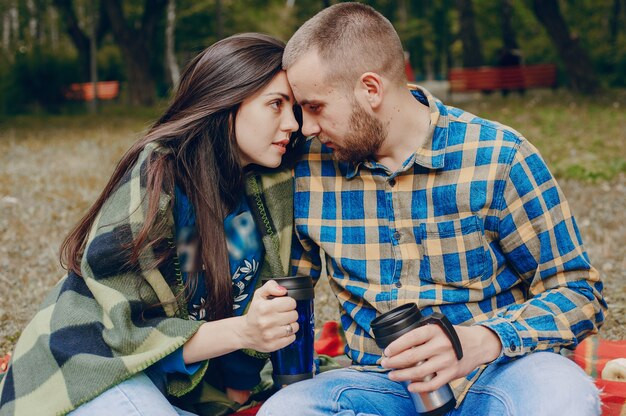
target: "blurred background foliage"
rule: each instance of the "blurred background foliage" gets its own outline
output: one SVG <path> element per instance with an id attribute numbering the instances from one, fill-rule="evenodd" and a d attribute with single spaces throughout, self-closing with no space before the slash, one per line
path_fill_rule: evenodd
<path id="1" fill-rule="evenodd" d="M 253 31 L 265 32 L 286 40 L 307 19 L 323 8 L 337 1 L 325 0 L 0 0 L 0 114 L 72 111 L 72 106 L 65 104 L 64 91 L 71 82 L 89 82 L 91 50 L 96 49 L 97 80 L 121 80 L 124 102 L 131 105 L 151 105 L 159 98 L 169 94 L 180 70 L 191 57 L 217 40 L 238 32 Z M 370 0 L 363 2 L 371 5 L 388 17 L 396 27 L 409 57 L 416 80 L 446 80 L 448 68 L 497 64 L 498 55 L 503 48 L 516 49 L 525 63 L 558 63 L 560 85 L 588 94 L 626 85 L 626 0 Z"/>

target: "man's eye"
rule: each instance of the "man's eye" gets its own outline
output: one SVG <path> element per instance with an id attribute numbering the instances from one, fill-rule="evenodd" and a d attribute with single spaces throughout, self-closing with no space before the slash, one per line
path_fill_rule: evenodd
<path id="1" fill-rule="evenodd" d="M 308 107 L 309 111 L 314 112 L 320 111 L 319 110 L 320 106 L 318 105 L 308 105 Z"/>

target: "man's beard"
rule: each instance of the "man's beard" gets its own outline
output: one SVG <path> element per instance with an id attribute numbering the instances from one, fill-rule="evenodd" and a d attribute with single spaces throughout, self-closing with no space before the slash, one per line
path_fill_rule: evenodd
<path id="1" fill-rule="evenodd" d="M 356 101 L 353 101 L 348 132 L 342 139 L 342 145 L 333 142 L 333 154 L 337 160 L 345 162 L 358 163 L 373 157 L 377 153 L 387 136 L 387 132 L 382 123 L 364 110 Z M 320 140 L 325 141 L 328 139 L 322 135 Z"/>

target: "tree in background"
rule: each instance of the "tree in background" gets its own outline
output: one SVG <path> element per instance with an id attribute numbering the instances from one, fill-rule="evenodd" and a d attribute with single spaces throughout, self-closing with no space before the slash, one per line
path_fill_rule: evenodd
<path id="1" fill-rule="evenodd" d="M 519 47 L 516 35 L 512 21 L 513 14 L 514 10 L 512 0 L 500 0 L 501 21 L 502 35 L 502 41 L 504 50 L 509 51 L 517 50 Z"/>
<path id="2" fill-rule="evenodd" d="M 571 35 L 567 24 L 561 13 L 560 7 L 557 0 L 531 0 L 531 6 L 533 11 L 537 18 L 545 28 L 553 42 L 566 69 L 569 76 L 571 86 L 575 90 L 584 93 L 594 93 L 598 91 L 599 87 L 599 83 L 593 67 L 587 53 L 579 44 L 578 39 Z"/>
<path id="3" fill-rule="evenodd" d="M 89 16 L 93 4 L 98 4 L 96 38 L 99 80 L 122 80 L 129 104 L 148 104 L 170 92 L 176 78 L 176 70 L 199 52 L 221 38 L 240 32 L 257 31 L 267 33 L 286 41 L 302 23 L 323 8 L 340 0 L 98 0 L 0 0 L 0 111 L 30 111 L 39 107 L 50 108 L 42 102 L 56 102 L 64 96 L 58 92 L 70 82 L 85 82 L 89 80 L 91 26 Z M 583 92 L 593 91 L 601 83 L 607 86 L 626 86 L 626 4 L 626 0 L 579 0 L 575 3 L 555 0 L 527 0 L 520 2 L 509 0 L 362 0 L 389 18 L 396 28 L 418 79 L 446 79 L 448 68 L 454 65 L 472 66 L 497 64 L 502 48 L 513 48 L 517 45 L 527 64 L 559 62 L 560 74 L 567 75 L 573 89 Z M 15 105 L 21 99 L 24 105 Z"/>
<path id="4" fill-rule="evenodd" d="M 128 92 L 130 104 L 147 106 L 154 104 L 156 97 L 156 81 L 151 66 L 151 60 L 154 49 L 154 39 L 156 35 L 159 22 L 165 15 L 168 0 L 146 0 L 142 13 L 137 19 L 128 18 L 125 14 L 120 0 L 101 0 L 111 22 L 111 27 L 114 38 L 123 55 L 128 79 Z"/>
<path id="5" fill-rule="evenodd" d="M 173 89 L 177 88 L 180 76 L 180 71 L 175 52 L 175 38 L 174 31 L 175 33 L 176 10 L 176 0 L 168 0 L 165 36 L 165 57 L 166 55 L 165 61 L 166 67 L 169 74 Z"/>
<path id="6" fill-rule="evenodd" d="M 76 12 L 76 6 L 72 0 L 52 0 L 53 3 L 64 25 L 66 30 L 78 53 L 81 67 L 81 72 L 84 80 L 90 79 L 91 68 L 91 47 L 90 43 L 91 33 L 91 28 L 85 29 L 86 24 L 81 25 L 81 23 Z M 102 2 L 100 5 L 96 20 L 97 24 L 95 31 L 96 46 L 100 45 L 104 36 L 110 28 L 109 18 L 102 7 Z M 89 7 L 93 7 L 93 4 L 88 4 Z"/>
<path id="7" fill-rule="evenodd" d="M 474 8 L 473 7 L 472 0 L 456 0 L 456 3 L 459 15 L 459 21 L 460 25 L 459 30 L 459 35 L 461 39 L 463 47 L 462 48 L 463 66 L 467 68 L 483 66 L 484 62 L 481 43 L 476 31 Z"/>

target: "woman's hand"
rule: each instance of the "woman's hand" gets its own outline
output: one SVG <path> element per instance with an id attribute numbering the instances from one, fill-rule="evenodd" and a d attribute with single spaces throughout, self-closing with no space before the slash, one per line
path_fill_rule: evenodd
<path id="1" fill-rule="evenodd" d="M 228 398 L 240 404 L 243 404 L 247 402 L 251 395 L 251 391 L 249 390 L 238 390 L 230 388 L 226 388 L 226 394 Z"/>
<path id="2" fill-rule="evenodd" d="M 286 296 L 287 290 L 280 286 L 274 281 L 270 281 L 255 292 L 248 311 L 246 315 L 217 320 L 203 323 L 198 330 L 183 346 L 183 359 L 186 364 L 193 363 L 219 356 L 244 348 L 252 349 L 261 352 L 272 352 L 291 344 L 295 339 L 295 334 L 299 329 L 297 321 L 296 301 L 292 298 Z"/>
<path id="3" fill-rule="evenodd" d="M 255 292 L 247 314 L 241 317 L 241 325 L 237 326 L 236 330 L 241 338 L 244 348 L 249 348 L 261 352 L 272 352 L 291 344 L 295 339 L 295 333 L 300 329 L 297 322 L 298 314 L 296 310 L 296 300 L 287 296 L 287 290 L 279 285 L 274 281 L 269 281 Z"/>

